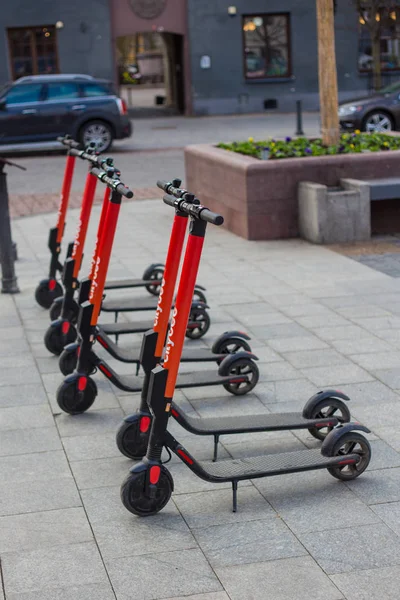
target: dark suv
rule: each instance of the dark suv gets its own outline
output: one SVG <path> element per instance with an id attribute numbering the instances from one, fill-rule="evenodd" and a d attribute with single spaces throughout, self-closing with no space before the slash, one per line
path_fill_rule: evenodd
<path id="1" fill-rule="evenodd" d="M 103 152 L 110 148 L 113 140 L 129 137 L 133 130 L 128 116 L 125 102 L 115 94 L 111 82 L 84 75 L 40 75 L 24 77 L 0 89 L 0 144 L 53 141 L 60 135 L 69 134 L 85 146 L 94 141 L 99 152 Z"/>

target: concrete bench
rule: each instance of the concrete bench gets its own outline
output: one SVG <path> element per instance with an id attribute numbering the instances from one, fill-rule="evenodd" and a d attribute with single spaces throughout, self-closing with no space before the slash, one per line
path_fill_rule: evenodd
<path id="1" fill-rule="evenodd" d="M 370 197 L 370 186 L 366 182 L 350 179 L 340 179 L 340 187 L 332 188 L 311 182 L 300 182 L 298 191 L 299 215 L 299 229 L 301 237 L 311 242 L 320 244 L 348 243 L 369 240 L 371 236 Z"/>

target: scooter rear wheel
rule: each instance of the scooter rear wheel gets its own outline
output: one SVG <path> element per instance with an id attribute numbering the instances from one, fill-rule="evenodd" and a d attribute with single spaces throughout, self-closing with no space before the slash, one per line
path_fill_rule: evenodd
<path id="1" fill-rule="evenodd" d="M 87 377 L 86 386 L 84 390 L 79 390 L 78 387 L 80 378 L 79 374 L 76 378 L 70 381 L 64 381 L 57 390 L 57 402 L 60 408 L 65 412 L 72 415 L 81 414 L 91 407 L 97 395 L 97 387 L 94 381 L 89 377 Z"/>
<path id="2" fill-rule="evenodd" d="M 128 422 L 124 421 L 119 428 L 117 432 L 116 439 L 117 447 L 123 455 L 133 460 L 141 460 L 146 455 L 149 437 L 150 429 L 144 433 L 140 432 L 139 428 L 140 422 L 140 418 L 138 415 L 138 420 L 133 422 Z"/>
<path id="3" fill-rule="evenodd" d="M 187 338 L 192 339 L 198 339 L 202 337 L 206 334 L 209 329 L 211 323 L 210 318 L 206 309 L 202 308 L 193 308 L 190 313 L 188 326 L 185 334 Z"/>
<path id="4" fill-rule="evenodd" d="M 343 481 L 347 481 L 355 479 L 365 471 L 369 464 L 371 457 L 371 447 L 367 439 L 362 435 L 356 432 L 349 432 L 345 434 L 338 440 L 333 448 L 332 456 L 345 456 L 349 454 L 359 454 L 361 458 L 360 462 L 357 464 L 350 464 L 341 466 L 329 467 L 327 469 L 332 476 Z"/>
<path id="5" fill-rule="evenodd" d="M 226 390 L 234 395 L 244 395 L 250 392 L 256 385 L 259 379 L 259 370 L 257 365 L 251 358 L 242 358 L 237 360 L 230 366 L 229 375 L 240 380 L 237 382 L 228 382 L 223 384 L 223 386 Z M 242 375 L 244 381 L 240 381 Z"/>
<path id="6" fill-rule="evenodd" d="M 143 275 L 143 280 L 154 280 L 154 284 L 149 284 L 145 286 L 147 291 L 154 296 L 158 296 L 160 289 L 164 273 L 164 265 L 154 265 L 145 271 Z"/>
<path id="7" fill-rule="evenodd" d="M 136 515 L 141 516 L 150 516 L 156 514 L 164 508 L 170 499 L 173 489 L 173 480 L 168 470 L 162 465 L 159 479 L 156 485 L 155 497 L 151 498 L 146 495 L 145 488 L 147 472 L 146 470 L 136 473 L 130 473 L 121 486 L 121 500 L 127 510 Z"/>
<path id="8" fill-rule="evenodd" d="M 350 412 L 346 404 L 342 400 L 335 398 L 327 398 L 316 405 L 313 411 L 307 417 L 311 419 L 317 419 L 321 418 L 323 419 L 331 417 L 338 420 L 341 423 L 350 422 L 351 418 Z M 314 427 L 308 428 L 311 435 L 317 439 L 323 441 L 329 433 L 335 426 L 320 428 Z"/>
<path id="9" fill-rule="evenodd" d="M 78 360 L 78 347 L 72 351 L 64 348 L 59 358 L 59 366 L 61 373 L 65 376 L 69 375 L 74 372 L 76 368 Z"/>
<path id="10" fill-rule="evenodd" d="M 50 325 L 45 333 L 44 340 L 45 345 L 48 351 L 55 355 L 60 355 L 66 345 L 70 344 L 76 340 L 77 334 L 75 327 L 66 320 L 59 320 L 56 326 Z M 63 326 L 66 330 L 66 323 L 69 323 L 69 328 L 63 333 Z"/>
<path id="11" fill-rule="evenodd" d="M 35 293 L 35 300 L 40 306 L 44 308 L 49 309 L 55 299 L 63 294 L 63 290 L 61 285 L 54 279 L 45 279 L 40 282 L 36 288 Z"/>
<path id="12" fill-rule="evenodd" d="M 215 354 L 235 354 L 241 351 L 251 352 L 251 348 L 249 344 L 243 339 L 237 338 L 239 337 L 235 337 L 230 339 L 226 339 L 216 346 L 213 350 Z"/>

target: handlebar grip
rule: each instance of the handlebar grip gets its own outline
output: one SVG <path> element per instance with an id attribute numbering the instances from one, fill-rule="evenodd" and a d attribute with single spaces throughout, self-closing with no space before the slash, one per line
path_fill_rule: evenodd
<path id="1" fill-rule="evenodd" d="M 200 211 L 199 215 L 201 219 L 215 225 L 219 226 L 223 224 L 224 220 L 223 216 L 213 212 L 206 208 L 204 208 Z"/>
<path id="2" fill-rule="evenodd" d="M 134 195 L 132 191 L 127 187 L 123 184 L 121 183 L 116 186 L 116 191 L 127 198 L 132 198 Z"/>
<path id="3" fill-rule="evenodd" d="M 167 194 L 163 196 L 163 199 L 164 203 L 172 207 L 176 207 L 174 206 L 178 203 L 177 202 L 174 197 L 171 196 Z"/>
<path id="4" fill-rule="evenodd" d="M 171 181 L 167 182 L 163 180 L 158 180 L 157 182 L 157 186 L 164 191 L 169 194 L 174 195 L 177 197 L 181 194 L 182 190 L 179 189 L 180 186 L 182 182 L 182 180 L 176 178 Z"/>

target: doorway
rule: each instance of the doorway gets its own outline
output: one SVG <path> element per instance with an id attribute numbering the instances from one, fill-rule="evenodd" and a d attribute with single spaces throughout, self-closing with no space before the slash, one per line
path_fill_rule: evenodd
<path id="1" fill-rule="evenodd" d="M 183 114 L 185 110 L 185 96 L 183 62 L 184 36 L 165 32 L 146 32 L 123 36 L 117 38 L 118 81 L 121 95 L 127 103 L 130 114 L 135 117 L 162 116 Z"/>

